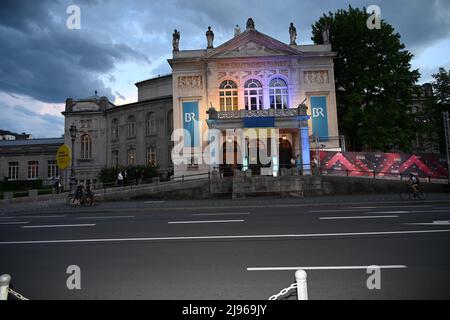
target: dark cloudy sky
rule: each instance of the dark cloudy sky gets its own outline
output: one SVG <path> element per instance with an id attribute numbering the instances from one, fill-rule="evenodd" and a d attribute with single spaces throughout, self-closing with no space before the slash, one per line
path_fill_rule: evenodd
<path id="1" fill-rule="evenodd" d="M 60 113 L 68 96 L 77 98 L 91 96 L 96 90 L 118 104 L 136 101 L 137 95 L 134 83 L 156 75 L 170 73 L 170 68 L 166 61 L 171 55 L 171 36 L 174 28 L 181 30 L 181 49 L 196 49 L 206 47 L 205 33 L 207 26 L 211 25 L 216 35 L 215 44 L 220 44 L 232 37 L 234 25 L 238 24 L 243 28 L 248 17 L 253 17 L 258 30 L 285 42 L 289 40 L 288 27 L 291 20 L 296 24 L 301 43 L 311 43 L 311 25 L 324 13 L 349 6 L 360 7 L 376 4 L 381 8 L 382 18 L 395 27 L 409 50 L 415 55 L 412 67 L 419 68 L 422 74 L 421 82 L 429 81 L 431 74 L 441 66 L 450 68 L 450 0 L 385 0 L 373 1 L 353 0 L 280 0 L 276 1 L 256 0 L 126 0 L 0 0 L 0 129 L 31 133 L 35 137 L 49 137 L 60 136 L 63 132 L 63 118 Z M 66 28 L 67 6 L 77 4 L 81 9 L 81 30 L 70 30 Z"/>

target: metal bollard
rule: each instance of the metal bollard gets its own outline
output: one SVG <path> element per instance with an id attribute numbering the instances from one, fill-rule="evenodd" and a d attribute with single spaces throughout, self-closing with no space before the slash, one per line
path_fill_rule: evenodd
<path id="1" fill-rule="evenodd" d="M 297 284 L 297 290 L 298 300 L 308 300 L 307 283 L 307 273 L 303 270 L 300 270 L 296 271 L 295 276 Z"/>
<path id="2" fill-rule="evenodd" d="M 7 300 L 8 298 L 8 293 L 9 285 L 11 280 L 11 276 L 7 274 L 3 274 L 5 275 L 0 276 L 0 301 L 3 300 Z"/>

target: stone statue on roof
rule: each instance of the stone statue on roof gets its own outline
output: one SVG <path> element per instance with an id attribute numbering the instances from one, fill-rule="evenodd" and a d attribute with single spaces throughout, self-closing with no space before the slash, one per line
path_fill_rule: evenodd
<path id="1" fill-rule="evenodd" d="M 296 41 L 297 35 L 297 31 L 295 25 L 294 27 L 294 23 L 291 22 L 289 30 L 290 38 L 290 45 L 297 45 Z"/>
<path id="2" fill-rule="evenodd" d="M 173 35 L 173 51 L 179 51 L 180 34 L 180 32 L 175 29 Z"/>
<path id="3" fill-rule="evenodd" d="M 207 49 L 211 49 L 214 48 L 213 43 L 214 39 L 214 35 L 213 30 L 212 32 L 210 25 L 206 33 L 207 43 Z"/>
<path id="4" fill-rule="evenodd" d="M 241 31 L 239 25 L 236 25 L 235 29 L 234 30 L 234 35 L 235 37 L 241 33 Z"/>
<path id="5" fill-rule="evenodd" d="M 255 24 L 252 18 L 249 18 L 247 21 L 246 29 L 249 30 L 255 30 Z"/>

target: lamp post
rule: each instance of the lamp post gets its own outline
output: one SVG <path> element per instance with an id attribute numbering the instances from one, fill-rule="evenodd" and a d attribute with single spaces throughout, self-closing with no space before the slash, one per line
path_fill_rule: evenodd
<path id="1" fill-rule="evenodd" d="M 75 141 L 77 133 L 77 128 L 75 125 L 71 125 L 70 129 L 69 130 L 70 135 L 72 144 L 71 153 L 71 165 L 70 184 L 70 196 L 74 196 L 75 194 L 75 189 L 76 185 L 74 159 L 75 151 L 74 153 L 75 145 Z"/>
<path id="2" fill-rule="evenodd" d="M 448 183 L 450 187 L 450 116 L 449 112 L 445 112 L 443 113 L 444 123 L 445 137 L 447 157 L 448 167 Z"/>

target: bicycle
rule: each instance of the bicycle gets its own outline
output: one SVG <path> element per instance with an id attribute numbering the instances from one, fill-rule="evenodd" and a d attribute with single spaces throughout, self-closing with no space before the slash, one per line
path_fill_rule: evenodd
<path id="1" fill-rule="evenodd" d="M 97 202 L 95 197 L 94 194 L 89 195 L 85 194 L 82 195 L 84 196 L 80 199 L 79 204 L 80 206 L 85 205 L 92 206 Z M 72 205 L 77 205 L 78 200 L 75 196 L 71 196 L 69 199 L 69 203 Z"/>
<path id="2" fill-rule="evenodd" d="M 400 196 L 401 200 L 426 200 L 427 196 L 427 194 L 419 189 L 418 187 L 417 189 L 418 191 L 417 192 L 410 186 L 408 186 L 406 190 L 401 193 L 400 192 Z"/>

